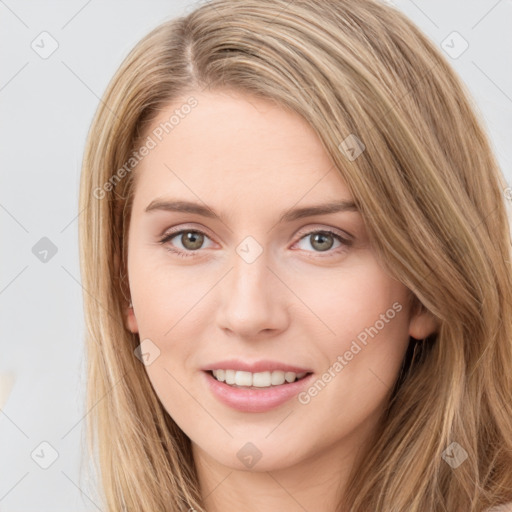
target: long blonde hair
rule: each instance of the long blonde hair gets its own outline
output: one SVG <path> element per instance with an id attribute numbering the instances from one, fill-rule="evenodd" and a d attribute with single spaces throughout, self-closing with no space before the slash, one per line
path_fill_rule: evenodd
<path id="1" fill-rule="evenodd" d="M 367 512 L 476 512 L 512 500 L 512 292 L 511 243 L 503 190 L 506 186 L 470 96 L 439 50 L 399 11 L 373 0 L 213 0 L 185 16 L 162 23 L 139 42 L 122 63 L 105 92 L 90 129 L 81 173 L 79 230 L 88 366 L 87 409 L 89 452 L 96 457 L 107 511 L 205 511 L 188 438 L 164 410 L 150 383 L 144 367 L 134 353 L 141 340 L 127 329 L 123 318 L 129 299 L 126 274 L 127 232 L 134 189 L 133 155 L 152 120 L 169 102 L 193 96 L 193 91 L 231 89 L 261 96 L 301 115 L 314 129 L 354 197 L 378 255 L 387 270 L 414 293 L 418 308 L 425 308 L 439 320 L 438 332 L 426 341 L 401 372 L 378 433 L 354 467 L 340 511 Z M 343 142 L 356 136 L 366 147 L 358 158 L 349 158 Z M 468 456 L 456 469 L 446 462 L 445 452 L 456 447 Z"/>

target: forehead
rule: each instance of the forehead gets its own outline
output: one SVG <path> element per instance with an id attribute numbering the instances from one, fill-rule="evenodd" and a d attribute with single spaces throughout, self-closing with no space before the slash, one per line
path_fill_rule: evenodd
<path id="1" fill-rule="evenodd" d="M 350 199 L 350 195 L 330 157 L 316 133 L 302 117 L 268 100 L 237 92 L 199 92 L 192 94 L 198 104 L 186 114 L 179 110 L 187 101 L 187 95 L 167 105 L 149 127 L 144 136 L 152 138 L 155 147 L 137 165 L 137 195 L 154 196 L 170 192 L 184 195 L 190 199 L 208 199 L 207 203 L 218 201 L 224 203 L 229 196 L 232 201 L 237 197 L 261 202 L 264 197 L 273 202 L 296 202 L 306 194 L 312 199 L 321 199 L 328 192 L 331 199 Z M 169 123 L 173 115 L 175 122 Z"/>

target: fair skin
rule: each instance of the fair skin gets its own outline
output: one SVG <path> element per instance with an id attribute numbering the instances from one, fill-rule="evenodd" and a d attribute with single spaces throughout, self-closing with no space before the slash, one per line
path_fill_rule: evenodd
<path id="1" fill-rule="evenodd" d="M 280 512 L 334 511 L 359 449 L 365 449 L 385 406 L 411 336 L 422 340 L 435 329 L 434 321 L 425 314 L 413 314 L 409 304 L 410 290 L 384 272 L 371 246 L 361 214 L 353 209 L 279 222 L 280 216 L 289 209 L 354 199 L 313 130 L 302 118 L 262 99 L 236 92 L 194 92 L 199 104 L 139 164 L 128 238 L 128 273 L 133 309 L 127 309 L 127 326 L 143 340 L 149 339 L 161 352 L 145 369 L 159 398 L 170 415 L 191 440 L 207 512 L 232 510 Z M 313 370 L 313 382 L 349 350 L 357 335 L 376 323 L 395 303 L 402 307 L 391 320 L 379 323 L 378 332 L 307 404 L 294 398 L 265 412 L 241 412 L 219 401 L 205 384 L 204 365 L 236 357 L 248 361 L 269 359 Z M 153 200 L 194 201 L 218 213 L 222 220 L 191 213 L 146 208 Z M 235 249 L 250 235 L 263 251 L 249 264 Z M 262 455 L 254 467 L 247 468 L 236 454 L 250 441 Z M 185 96 L 162 111 L 147 134 L 187 101 Z M 173 229 L 195 231 L 195 239 L 183 232 L 162 243 L 158 242 Z M 330 234 L 315 237 L 319 231 L 332 230 L 349 244 Z M 168 249 L 188 253 L 183 258 Z"/>

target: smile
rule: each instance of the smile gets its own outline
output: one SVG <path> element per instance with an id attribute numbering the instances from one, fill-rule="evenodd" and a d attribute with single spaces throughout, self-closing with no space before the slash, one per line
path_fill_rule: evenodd
<path id="1" fill-rule="evenodd" d="M 224 370 L 224 376 L 219 370 L 201 372 L 206 380 L 205 384 L 216 399 L 223 404 L 241 412 L 261 413 L 276 408 L 292 399 L 309 386 L 314 374 L 309 372 L 304 374 L 297 374 L 293 372 L 286 372 L 278 371 L 253 373 L 242 371 Z M 281 382 L 281 384 L 272 384 L 272 379 L 276 382 Z M 225 379 L 232 382 L 232 384 L 227 383 Z M 219 380 L 223 377 L 224 381 Z M 215 371 L 217 376 L 213 375 Z"/>
<path id="2" fill-rule="evenodd" d="M 244 371 L 239 371 L 231 369 L 220 369 L 216 370 L 212 370 L 213 377 L 220 382 L 224 382 L 228 385 L 235 387 L 256 388 L 265 388 L 283 385 L 286 383 L 292 383 L 305 377 L 307 372 L 300 373 L 280 371 L 281 370 L 259 372 L 255 373 Z"/>

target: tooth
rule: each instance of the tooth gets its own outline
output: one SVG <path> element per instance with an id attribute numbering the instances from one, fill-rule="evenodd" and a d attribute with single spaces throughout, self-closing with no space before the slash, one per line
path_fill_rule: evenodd
<path id="1" fill-rule="evenodd" d="M 254 373 L 252 376 L 252 385 L 256 387 L 269 387 L 271 384 L 271 372 L 268 371 L 264 372 Z"/>
<path id="2" fill-rule="evenodd" d="M 235 384 L 235 376 L 236 372 L 233 370 L 226 370 L 225 373 L 225 382 L 228 384 Z"/>
<path id="3" fill-rule="evenodd" d="M 306 372 L 302 372 L 297 374 L 294 372 L 285 372 L 277 370 L 271 372 L 269 371 L 253 373 L 244 371 L 218 369 L 212 371 L 213 376 L 220 382 L 226 382 L 226 384 L 247 387 L 261 387 L 259 388 L 281 385 L 285 383 L 285 382 L 290 383 L 302 378 L 308 373 Z"/>
<path id="4" fill-rule="evenodd" d="M 235 384 L 239 386 L 252 386 L 252 375 L 250 372 L 240 371 L 236 371 L 235 378 Z"/>
<path id="5" fill-rule="evenodd" d="M 285 380 L 285 373 L 282 371 L 273 371 L 271 375 L 271 384 L 274 385 L 279 385 L 284 384 Z"/>
<path id="6" fill-rule="evenodd" d="M 285 372 L 285 380 L 289 383 L 293 382 L 296 378 L 296 374 L 293 372 Z"/>

